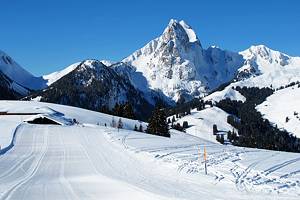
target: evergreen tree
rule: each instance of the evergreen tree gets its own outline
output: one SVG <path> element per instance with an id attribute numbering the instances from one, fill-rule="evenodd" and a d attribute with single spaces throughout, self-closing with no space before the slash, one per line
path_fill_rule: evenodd
<path id="1" fill-rule="evenodd" d="M 111 123 L 111 127 L 116 128 L 116 122 L 113 116 Z"/>
<path id="2" fill-rule="evenodd" d="M 185 129 L 188 128 L 188 122 L 186 121 L 184 121 L 182 126 L 184 130 Z"/>
<path id="3" fill-rule="evenodd" d="M 118 129 L 122 129 L 123 127 L 123 123 L 121 118 L 120 117 L 117 125 Z"/>
<path id="4" fill-rule="evenodd" d="M 138 131 L 137 125 L 135 123 L 134 130 L 134 131 Z"/>
<path id="5" fill-rule="evenodd" d="M 157 135 L 166 137 L 170 137 L 168 125 L 167 123 L 165 111 L 158 106 L 157 105 L 155 109 L 152 114 L 152 115 L 149 120 L 149 123 L 147 129 L 147 133 Z"/>
<path id="6" fill-rule="evenodd" d="M 222 134 L 217 134 L 216 139 L 216 140 L 222 144 L 224 144 L 224 135 Z"/>
<path id="7" fill-rule="evenodd" d="M 172 126 L 176 120 L 175 121 L 175 116 L 173 116 L 172 119 Z"/>
<path id="8" fill-rule="evenodd" d="M 143 132 L 143 127 L 141 123 L 139 127 L 139 132 Z"/>
<path id="9" fill-rule="evenodd" d="M 216 135 L 218 132 L 217 125 L 215 123 L 213 126 L 213 135 Z"/>
<path id="10" fill-rule="evenodd" d="M 113 111 L 113 115 L 121 117 L 124 117 L 124 105 L 116 103 L 114 108 Z"/>
<path id="11" fill-rule="evenodd" d="M 171 119 L 169 117 L 168 119 L 168 124 L 172 123 L 171 122 Z"/>
<path id="12" fill-rule="evenodd" d="M 131 104 L 128 102 L 123 106 L 123 110 L 122 114 L 123 112 L 123 117 L 131 119 L 135 119 L 136 118 Z"/>

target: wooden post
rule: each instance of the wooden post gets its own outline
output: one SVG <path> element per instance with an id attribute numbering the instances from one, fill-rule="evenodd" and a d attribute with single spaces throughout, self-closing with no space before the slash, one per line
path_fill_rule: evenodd
<path id="1" fill-rule="evenodd" d="M 207 176 L 207 155 L 206 148 L 204 145 L 204 157 L 205 169 L 205 173 Z"/>

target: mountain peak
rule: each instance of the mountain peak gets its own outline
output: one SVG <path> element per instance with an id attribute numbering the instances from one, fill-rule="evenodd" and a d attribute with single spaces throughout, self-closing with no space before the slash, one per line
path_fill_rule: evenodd
<path id="1" fill-rule="evenodd" d="M 291 59 L 291 57 L 281 52 L 271 49 L 268 47 L 264 45 L 253 45 L 248 49 L 247 49 L 244 51 L 240 52 L 244 57 L 247 61 L 247 59 L 254 60 L 260 59 L 265 61 L 270 64 L 277 64 L 281 66 L 284 66 L 288 64 Z"/>
<path id="2" fill-rule="evenodd" d="M 162 36 L 163 36 L 164 41 L 167 42 L 171 40 L 178 40 L 184 43 L 197 43 L 201 46 L 200 42 L 195 32 L 192 28 L 193 27 L 189 26 L 185 21 L 182 20 L 180 21 L 173 19 L 171 19 L 168 25 L 165 29 Z"/>

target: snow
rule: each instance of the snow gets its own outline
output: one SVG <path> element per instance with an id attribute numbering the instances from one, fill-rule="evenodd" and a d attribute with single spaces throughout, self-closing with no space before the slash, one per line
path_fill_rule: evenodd
<path id="1" fill-rule="evenodd" d="M 14 111 L 43 110 L 47 113 L 57 111 L 71 118 L 75 117 L 80 121 L 90 125 L 55 126 L 47 125 L 35 125 L 22 123 L 16 134 L 14 146 L 7 152 L 0 156 L 0 199 L 20 199 L 26 195 L 26 199 L 184 199 L 231 199 L 299 199 L 300 191 L 299 175 L 300 154 L 236 147 L 229 145 L 222 145 L 185 133 L 172 130 L 171 139 L 123 129 L 118 130 L 114 128 L 95 125 L 100 121 L 103 122 L 113 117 L 106 115 L 72 107 L 35 102 L 0 101 L 2 110 Z M 225 118 L 226 114 L 216 108 L 209 108 L 203 111 L 197 112 L 193 111 L 194 118 L 207 116 L 207 123 L 214 116 L 221 121 Z M 204 145 L 208 154 L 208 175 L 204 175 L 203 152 Z M 1 118 L 12 117 L 10 120 L 20 124 L 20 116 L 1 116 Z M 5 124 L 0 123 L 1 135 L 4 131 L 13 132 Z M 123 119 L 127 125 L 133 125 L 135 121 Z"/>
<path id="2" fill-rule="evenodd" d="M 262 45 L 252 46 L 248 49 L 239 53 L 243 56 L 245 60 L 245 64 L 240 70 L 252 68 L 254 70 L 254 74 L 249 78 L 239 82 L 239 86 L 256 87 L 269 87 L 272 85 L 273 88 L 279 88 L 280 86 L 284 86 L 292 82 L 300 80 L 300 57 L 292 57 L 278 51 L 273 50 L 267 47 Z"/>
<path id="3" fill-rule="evenodd" d="M 110 66 L 116 63 L 115 61 L 107 60 L 100 60 L 100 62 L 101 62 L 106 66 Z"/>
<path id="4" fill-rule="evenodd" d="M 60 105 L 56 104 L 39 102 L 31 101 L 0 101 L 0 112 L 21 113 L 33 113 L 55 115 L 62 116 L 68 119 L 76 119 L 79 123 L 84 124 L 98 124 L 104 126 L 105 124 L 108 126 L 111 124 L 113 117 L 117 122 L 120 118 L 109 115 L 97 112 L 87 110 L 75 107 Z M 135 125 L 142 124 L 145 128 L 147 124 L 137 120 L 133 120 L 124 118 L 121 118 L 125 129 L 133 130 Z"/>
<path id="5" fill-rule="evenodd" d="M 60 71 L 54 72 L 50 74 L 46 75 L 43 76 L 43 79 L 47 81 L 47 86 L 49 86 L 61 78 L 74 70 L 80 63 L 81 62 L 76 62 L 78 63 L 75 63 Z"/>
<path id="6" fill-rule="evenodd" d="M 196 136 L 211 142 L 218 143 L 216 140 L 216 136 L 214 135 L 213 134 L 213 125 L 216 124 L 219 131 L 227 132 L 233 130 L 233 127 L 229 124 L 227 122 L 227 118 L 228 114 L 222 110 L 217 107 L 213 107 L 198 111 L 195 109 L 191 111 L 191 115 L 187 115 L 183 117 L 176 121 L 176 123 L 180 123 L 182 125 L 184 121 L 187 121 L 190 127 L 186 129 L 186 133 Z"/>
<path id="7" fill-rule="evenodd" d="M 187 34 L 189 38 L 189 42 L 197 42 L 198 40 L 198 39 L 195 32 L 194 31 L 191 27 L 182 20 L 179 22 L 182 27 L 183 27 Z"/>
<path id="8" fill-rule="evenodd" d="M 290 87 L 277 91 L 272 95 L 267 98 L 266 101 L 256 107 L 257 110 L 262 113 L 263 117 L 267 119 L 271 122 L 277 125 L 278 128 L 283 128 L 297 137 L 300 138 L 300 114 L 294 115 L 294 112 L 300 113 L 300 106 L 299 102 L 300 96 L 300 90 L 297 86 Z M 286 123 L 286 117 L 290 118 Z"/>
<path id="9" fill-rule="evenodd" d="M 232 100 L 240 101 L 245 102 L 246 100 L 246 98 L 237 91 L 233 89 L 232 88 L 234 84 L 230 84 L 230 85 L 225 88 L 225 89 L 221 91 L 217 91 L 205 97 L 204 98 L 205 101 L 209 101 L 218 102 L 224 99 L 226 99 L 228 98 Z"/>
<path id="10" fill-rule="evenodd" d="M 28 88 L 33 89 L 40 89 L 44 87 L 45 87 L 45 85 L 44 80 L 40 77 L 36 77 L 24 69 L 9 56 L 5 53 L 1 51 L 0 52 L 0 69 L 4 74 L 17 83 Z"/>
<path id="11" fill-rule="evenodd" d="M 204 96 L 209 91 L 216 88 L 221 84 L 230 81 L 234 76 L 236 71 L 241 65 L 243 61 L 242 56 L 237 53 L 222 50 L 215 47 L 206 50 L 202 48 L 201 44 L 192 28 L 183 21 L 171 20 L 161 36 L 151 41 L 142 48 L 133 53 L 122 61 L 133 66 L 136 73 L 141 73 L 147 81 L 150 88 L 156 90 L 162 91 L 165 96 L 177 101 L 182 95 L 188 100 L 193 97 Z"/>

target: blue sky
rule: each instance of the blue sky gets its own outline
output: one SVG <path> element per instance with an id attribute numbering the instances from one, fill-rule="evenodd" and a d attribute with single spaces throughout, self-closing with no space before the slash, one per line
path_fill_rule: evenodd
<path id="1" fill-rule="evenodd" d="M 171 18 L 182 19 L 192 26 L 204 47 L 216 45 L 224 49 L 235 51 L 243 50 L 254 44 L 263 44 L 291 55 L 300 55 L 300 0 L 251 0 L 246 1 L 234 0 L 159 0 L 97 0 L 1 0 L 0 25 L 0 49 L 6 52 L 22 66 L 35 75 L 46 74 L 63 68 L 73 63 L 87 58 L 106 59 L 118 61 L 129 55 L 152 39 L 160 35 Z"/>

